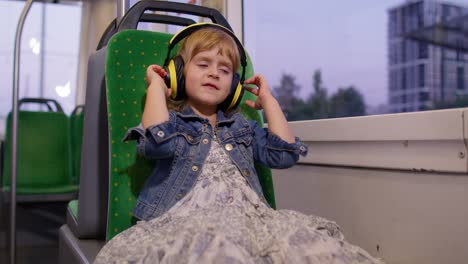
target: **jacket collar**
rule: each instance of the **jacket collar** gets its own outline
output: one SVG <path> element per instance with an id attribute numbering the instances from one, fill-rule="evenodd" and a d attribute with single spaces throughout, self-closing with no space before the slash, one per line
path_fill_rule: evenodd
<path id="1" fill-rule="evenodd" d="M 191 107 L 187 105 L 179 112 L 175 112 L 177 116 L 178 116 L 183 119 L 197 119 L 201 122 L 209 122 L 208 119 L 202 117 L 195 113 Z M 235 121 L 235 115 L 226 115 L 222 110 L 218 110 L 217 113 L 217 125 L 228 123 L 231 123 Z"/>

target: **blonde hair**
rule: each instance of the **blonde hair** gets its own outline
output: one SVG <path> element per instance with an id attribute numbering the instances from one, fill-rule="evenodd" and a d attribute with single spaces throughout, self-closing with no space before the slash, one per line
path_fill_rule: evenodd
<path id="1" fill-rule="evenodd" d="M 180 48 L 177 55 L 181 56 L 184 62 L 184 74 L 186 74 L 187 65 L 197 54 L 204 51 L 208 51 L 214 48 L 219 48 L 219 54 L 224 55 L 228 58 L 231 63 L 233 72 L 236 72 L 240 65 L 240 54 L 235 40 L 228 34 L 220 29 L 210 27 L 197 30 L 182 40 Z M 186 100 L 176 101 L 169 97 L 167 101 L 168 108 L 177 111 L 181 111 L 186 105 Z"/>

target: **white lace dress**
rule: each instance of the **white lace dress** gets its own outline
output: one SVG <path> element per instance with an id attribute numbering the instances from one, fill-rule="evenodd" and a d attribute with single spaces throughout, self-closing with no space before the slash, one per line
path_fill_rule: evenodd
<path id="1" fill-rule="evenodd" d="M 364 250 L 345 241 L 338 227 L 334 222 L 312 215 L 308 216 L 292 210 L 274 210 L 267 206 L 251 188 L 219 144 L 213 141 L 208 157 L 193 189 L 181 200 L 163 215 L 150 221 L 141 221 L 115 237 L 105 245 L 96 258 L 95 263 L 270 263 L 382 263 L 372 257 Z"/>

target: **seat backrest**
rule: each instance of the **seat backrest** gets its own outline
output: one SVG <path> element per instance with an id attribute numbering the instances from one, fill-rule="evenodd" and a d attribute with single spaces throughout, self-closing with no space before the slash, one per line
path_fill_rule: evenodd
<path id="1" fill-rule="evenodd" d="M 67 212 L 67 223 L 75 236 L 81 239 L 104 239 L 106 234 L 108 185 L 108 179 L 107 175 L 109 174 L 108 161 L 109 154 L 107 126 L 107 110 L 105 90 L 105 61 L 107 46 L 90 55 L 88 63 L 86 91 L 86 102 L 84 110 L 83 133 L 81 152 L 81 157 L 79 183 L 79 203 L 72 203 Z"/>
<path id="2" fill-rule="evenodd" d="M 40 188 L 66 185 L 71 183 L 72 179 L 71 155 L 70 146 L 70 131 L 68 117 L 62 112 L 45 112 L 19 111 L 18 116 L 18 158 L 17 181 L 18 194 L 25 194 L 20 191 L 21 188 L 30 189 L 33 193 L 35 188 Z M 3 186 L 10 186 L 11 162 L 11 113 L 7 117 L 5 148 L 5 156 Z"/>
<path id="3" fill-rule="evenodd" d="M 135 142 L 122 142 L 122 138 L 129 128 L 138 125 L 141 121 L 141 117 L 145 100 L 146 86 L 145 77 L 147 65 L 156 64 L 162 65 L 167 52 L 168 43 L 172 35 L 164 33 L 136 30 L 126 30 L 116 34 L 110 39 L 107 50 L 106 71 L 106 83 L 110 148 L 110 166 L 108 220 L 106 239 L 110 239 L 115 235 L 133 225 L 135 220 L 132 216 L 132 211 L 141 187 L 154 166 L 154 161 L 150 161 L 136 154 Z M 267 168 L 256 166 L 267 199 L 274 207 L 274 197 L 271 171 Z M 263 125 L 261 113 L 246 107 L 242 107 L 241 112 L 249 119 L 253 119 Z M 253 69 L 249 61 L 246 71 L 246 78 L 253 75 Z M 254 99 L 250 93 L 244 93 L 243 102 L 247 99 Z"/>
<path id="4" fill-rule="evenodd" d="M 109 154 L 107 112 L 107 104 L 104 77 L 108 39 L 117 32 L 117 24 L 115 19 L 105 31 L 98 45 L 97 51 L 90 55 L 88 65 L 86 92 L 86 106 L 84 110 L 83 132 L 81 150 L 81 162 L 79 166 L 79 179 L 80 189 L 79 201 L 70 202 L 67 212 L 67 223 L 75 236 L 81 239 L 104 239 L 106 234 L 108 198 L 108 185 L 109 165 L 107 161 Z M 139 21 L 144 22 L 159 23 L 175 25 L 189 25 L 196 22 L 180 17 L 145 13 L 140 16 L 127 13 L 122 20 L 129 16 L 140 17 Z M 176 4 L 171 2 L 146 2 L 140 1 L 132 7 L 149 4 L 166 5 Z M 77 162 L 78 158 L 73 160 Z"/>
<path id="5" fill-rule="evenodd" d="M 70 115 L 70 129 L 71 145 L 72 159 L 73 173 L 72 178 L 73 176 L 73 182 L 78 184 L 79 182 L 80 171 L 81 157 L 81 152 L 83 136 L 84 109 L 84 105 L 77 105 Z"/>

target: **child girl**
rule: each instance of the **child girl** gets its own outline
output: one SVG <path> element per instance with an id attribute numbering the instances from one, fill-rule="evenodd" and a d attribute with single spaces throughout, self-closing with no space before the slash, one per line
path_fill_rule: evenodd
<path id="1" fill-rule="evenodd" d="M 245 90 L 257 96 L 256 101 L 245 101 L 248 106 L 255 109 L 263 109 L 268 123 L 268 129 L 261 128 L 253 121 L 248 121 L 233 109 L 228 107 L 234 104 L 225 101 L 236 89 L 239 78 L 235 72 L 244 56 L 242 48 L 232 32 L 218 25 L 206 24 L 196 27 L 184 38 L 176 60 L 181 62 L 179 74 L 185 78 L 175 83 L 174 76 L 168 76 L 168 70 L 158 65 L 149 66 L 146 75 L 148 86 L 145 106 L 140 127 L 129 129 L 126 139 L 138 139 L 137 149 L 140 154 L 159 161 L 145 184 L 138 199 L 134 214 L 140 221 L 108 242 L 98 255 L 94 263 L 380 263 L 365 251 L 346 242 L 335 223 L 319 217 L 306 215 L 290 210 L 273 210 L 266 202 L 254 166 L 254 161 L 273 168 L 285 168 L 293 166 L 301 155 L 306 155 L 307 147 L 291 133 L 286 120 L 277 101 L 271 94 L 269 85 L 262 76 L 256 75 L 243 82 L 258 88 L 245 87 Z M 182 88 L 185 93 L 183 101 L 175 101 L 170 98 L 179 96 Z"/>

